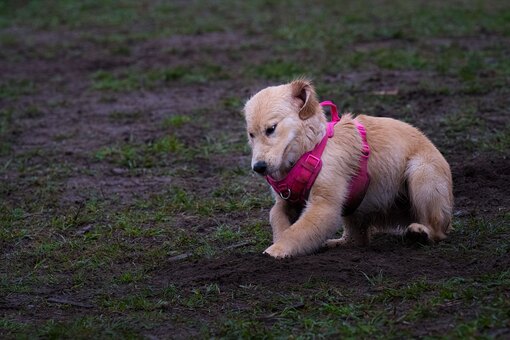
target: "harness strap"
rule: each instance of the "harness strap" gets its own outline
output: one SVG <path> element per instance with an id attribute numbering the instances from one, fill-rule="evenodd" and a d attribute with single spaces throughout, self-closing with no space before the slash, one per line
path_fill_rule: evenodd
<path id="1" fill-rule="evenodd" d="M 326 134 L 320 142 L 316 145 L 314 149 L 302 155 L 284 179 L 277 181 L 270 176 L 266 176 L 266 180 L 280 196 L 283 199 L 295 204 L 304 205 L 309 195 L 309 193 L 322 167 L 322 162 L 321 157 L 328 141 L 334 134 L 334 127 L 340 120 L 336 105 L 330 101 L 324 101 L 319 105 L 330 107 L 332 120 L 327 126 Z M 342 216 L 351 215 L 361 203 L 364 197 L 370 181 L 367 168 L 370 149 L 366 137 L 366 131 L 363 125 L 356 120 L 353 120 L 362 139 L 362 155 L 360 159 L 360 169 L 357 175 L 351 180 L 347 202 L 343 208 Z"/>
<path id="2" fill-rule="evenodd" d="M 359 206 L 363 200 L 366 194 L 366 192 L 370 183 L 370 178 L 368 172 L 368 161 L 370 153 L 370 147 L 367 141 L 365 127 L 355 119 L 353 121 L 362 139 L 362 150 L 359 162 L 359 173 L 351 179 L 348 196 L 345 206 L 344 204 L 342 215 L 347 216 L 353 213 Z"/>

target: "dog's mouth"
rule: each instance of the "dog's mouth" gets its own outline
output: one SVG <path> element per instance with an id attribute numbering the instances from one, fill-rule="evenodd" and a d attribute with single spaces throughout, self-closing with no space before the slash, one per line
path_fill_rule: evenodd
<path id="1" fill-rule="evenodd" d="M 296 163 L 296 160 L 292 159 L 288 159 L 290 160 L 283 160 L 279 168 L 268 168 L 268 170 L 265 175 L 265 176 L 269 176 L 275 180 L 280 180 L 284 179 Z M 288 149 L 288 145 L 284 152 L 282 158 L 285 158 L 286 152 Z"/>
<path id="2" fill-rule="evenodd" d="M 290 151 L 288 150 L 291 148 L 293 140 L 291 140 L 287 146 L 285 148 L 282 155 L 282 159 L 284 160 L 282 164 L 282 172 L 286 174 L 289 172 L 296 163 L 297 160 L 295 159 L 294 155 L 290 156 L 289 155 Z"/>
<path id="3" fill-rule="evenodd" d="M 296 153 L 293 149 L 294 142 L 294 138 L 292 136 L 291 138 L 283 150 L 280 157 L 281 161 L 278 165 L 271 162 L 267 162 L 267 167 L 264 172 L 258 172 L 258 174 L 264 177 L 268 176 L 277 181 L 284 179 L 297 162 Z"/>

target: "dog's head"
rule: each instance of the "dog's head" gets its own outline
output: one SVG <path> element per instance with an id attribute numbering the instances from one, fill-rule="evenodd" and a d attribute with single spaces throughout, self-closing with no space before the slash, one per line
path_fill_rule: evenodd
<path id="1" fill-rule="evenodd" d="M 244 112 L 246 120 L 249 143 L 252 149 L 252 169 L 262 175 L 268 175 L 277 180 L 281 179 L 285 176 L 302 154 L 312 149 L 322 137 L 326 121 L 313 87 L 309 80 L 299 79 L 288 84 L 265 88 L 253 96 L 245 105 Z"/>

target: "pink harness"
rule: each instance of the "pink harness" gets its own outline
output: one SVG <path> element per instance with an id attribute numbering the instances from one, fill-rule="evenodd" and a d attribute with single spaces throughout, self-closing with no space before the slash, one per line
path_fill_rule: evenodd
<path id="1" fill-rule="evenodd" d="M 328 141 L 334 134 L 334 127 L 340 120 L 336 105 L 330 101 L 325 101 L 319 104 L 322 106 L 329 106 L 331 110 L 332 121 L 328 123 L 326 134 L 322 140 L 316 145 L 314 149 L 302 155 L 284 179 L 277 181 L 270 176 L 266 176 L 266 180 L 279 195 L 282 199 L 286 200 L 292 204 L 304 206 L 313 185 L 322 167 L 322 162 L 321 157 Z M 368 161 L 370 150 L 366 137 L 366 130 L 361 123 L 354 119 L 353 121 L 357 128 L 362 140 L 362 153 L 359 164 L 360 168 L 359 172 L 351 179 L 347 201 L 344 205 L 342 215 L 346 216 L 351 214 L 356 210 L 363 200 L 367 190 L 370 180 L 368 173 Z"/>

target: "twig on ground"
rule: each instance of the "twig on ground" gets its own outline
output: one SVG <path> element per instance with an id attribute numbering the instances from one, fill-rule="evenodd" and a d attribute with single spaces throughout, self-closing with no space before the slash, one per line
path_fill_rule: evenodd
<path id="1" fill-rule="evenodd" d="M 252 240 L 248 240 L 246 241 L 245 241 L 228 246 L 224 249 L 234 249 L 250 245 L 252 245 L 256 242 Z"/>
<path id="2" fill-rule="evenodd" d="M 88 232 L 93 228 L 92 225 L 88 225 L 84 227 L 77 231 L 76 232 L 75 234 L 78 235 L 83 235 Z"/>
<path id="3" fill-rule="evenodd" d="M 168 260 L 169 262 L 173 262 L 185 259 L 193 255 L 190 253 L 185 253 L 183 254 L 177 255 L 169 258 Z"/>
<path id="4" fill-rule="evenodd" d="M 399 94 L 399 90 L 397 89 L 388 89 L 390 90 L 386 90 L 374 91 L 373 93 L 374 95 L 385 96 L 395 96 Z"/>

